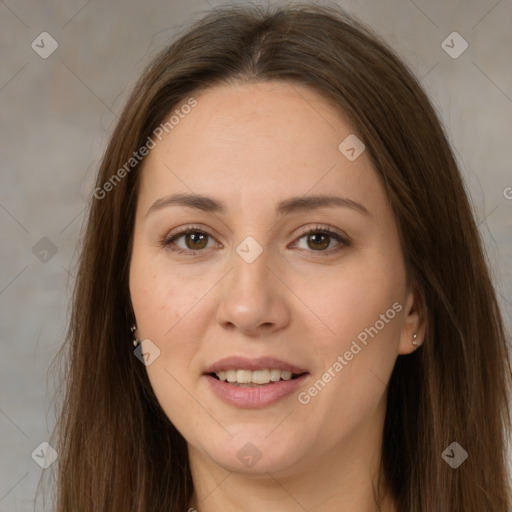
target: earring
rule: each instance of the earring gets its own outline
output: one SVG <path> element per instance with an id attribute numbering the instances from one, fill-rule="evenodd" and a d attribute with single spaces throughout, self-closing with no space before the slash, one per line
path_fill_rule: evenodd
<path id="1" fill-rule="evenodd" d="M 134 338 L 133 343 L 134 347 L 138 347 L 140 344 L 141 343 L 139 339 L 136 338 L 135 334 L 134 334 Z M 131 327 L 131 331 L 133 334 L 137 328 L 136 325 L 134 325 Z"/>
<path id="2" fill-rule="evenodd" d="M 413 345 L 418 346 L 417 336 L 415 333 L 412 341 L 412 343 Z"/>

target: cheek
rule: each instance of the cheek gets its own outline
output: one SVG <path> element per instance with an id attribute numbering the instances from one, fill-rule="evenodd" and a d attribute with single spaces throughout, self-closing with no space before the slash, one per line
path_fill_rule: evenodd
<path id="1" fill-rule="evenodd" d="M 395 363 L 398 349 L 401 313 L 396 311 L 400 306 L 395 299 L 397 295 L 392 293 L 392 287 L 376 290 L 362 285 L 361 281 L 357 279 L 357 285 L 350 286 L 350 281 L 336 288 L 337 299 L 325 303 L 321 316 L 335 333 L 314 339 L 314 352 L 317 363 L 314 376 L 309 385 L 299 397 L 306 410 L 313 411 L 317 417 L 330 419 L 324 425 L 326 439 L 336 439 L 342 431 L 346 433 L 360 430 L 382 402 L 386 391 L 386 386 Z"/>
<path id="2" fill-rule="evenodd" d="M 198 300 L 197 293 L 190 293 L 191 287 L 180 281 L 179 274 L 171 271 L 154 258 L 150 253 L 146 254 L 144 250 L 134 251 L 130 268 L 130 293 L 140 335 L 151 339 L 164 348 L 173 338 L 172 334 L 177 328 L 178 324 L 193 308 L 194 303 Z"/>
<path id="3" fill-rule="evenodd" d="M 339 277 L 331 279 L 326 283 L 326 287 L 315 289 L 313 296 L 310 289 L 308 294 L 316 312 L 330 334 L 325 329 L 327 339 L 331 341 L 327 345 L 333 345 L 333 340 L 338 340 L 336 349 L 342 349 L 345 344 L 356 338 L 360 333 L 374 326 L 378 321 L 377 329 L 382 337 L 392 337 L 399 332 L 400 325 L 397 319 L 399 306 L 393 308 L 393 304 L 401 299 L 403 292 L 399 276 L 378 273 L 368 268 L 363 268 L 347 273 L 340 273 Z M 380 320 L 383 314 L 385 319 Z"/>
<path id="4" fill-rule="evenodd" d="M 194 403 L 190 397 L 190 367 L 192 359 L 199 349 L 200 336 L 194 331 L 197 324 L 193 321 L 200 313 L 200 303 L 194 307 L 200 298 L 197 293 L 189 293 L 176 276 L 154 264 L 147 265 L 144 255 L 141 250 L 139 254 L 134 252 L 130 269 L 130 291 L 140 339 L 150 339 L 158 348 L 160 353 L 146 369 L 151 385 L 159 403 L 171 421 L 177 426 L 183 427 L 187 417 L 201 414 L 200 410 L 194 411 Z"/>
<path id="5" fill-rule="evenodd" d="M 318 359 L 317 376 L 322 381 L 328 381 L 325 387 L 325 405 L 344 402 L 347 407 L 346 411 L 354 411 L 365 405 L 369 406 L 380 399 L 393 367 L 398 352 L 404 305 L 400 303 L 403 295 L 402 276 L 396 271 L 388 270 L 372 271 L 372 268 L 390 268 L 385 265 L 366 267 L 362 265 L 361 269 L 332 280 L 321 295 L 316 288 L 314 296 L 309 293 L 309 297 L 322 321 L 322 335 L 312 337 L 316 355 Z M 318 394 L 324 394 L 322 382 L 316 388 L 323 390 Z"/>
<path id="6" fill-rule="evenodd" d="M 131 298 L 136 318 L 140 339 L 148 338 L 159 347 L 160 353 L 158 361 L 147 367 L 149 376 L 154 372 L 154 367 L 164 366 L 174 373 L 187 377 L 192 360 L 200 349 L 201 334 L 212 313 L 204 309 L 210 307 L 206 295 L 211 285 L 199 277 L 187 278 L 185 272 L 169 266 L 163 258 L 155 257 L 150 250 L 144 251 L 143 246 L 138 252 L 134 251 L 130 271 L 130 288 Z"/>

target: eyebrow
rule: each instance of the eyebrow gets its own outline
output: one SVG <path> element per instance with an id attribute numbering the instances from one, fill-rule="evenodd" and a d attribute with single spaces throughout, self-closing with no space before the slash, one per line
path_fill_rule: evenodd
<path id="1" fill-rule="evenodd" d="M 299 212 L 329 207 L 340 207 L 349 208 L 365 215 L 371 216 L 368 210 L 361 204 L 348 198 L 328 195 L 316 195 L 312 196 L 294 197 L 281 201 L 277 206 L 276 210 L 278 214 L 283 215 Z M 215 213 L 226 213 L 226 204 L 219 200 L 206 196 L 194 194 L 176 194 L 163 197 L 155 201 L 151 206 L 146 213 L 146 217 L 152 212 L 171 206 L 182 206 L 206 212 Z"/>

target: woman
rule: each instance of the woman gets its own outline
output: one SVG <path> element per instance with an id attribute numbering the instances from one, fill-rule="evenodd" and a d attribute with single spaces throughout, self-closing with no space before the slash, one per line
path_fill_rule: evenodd
<path id="1" fill-rule="evenodd" d="M 98 174 L 76 284 L 70 330 L 65 402 L 54 436 L 59 456 L 58 511 L 278 511 L 510 511 L 505 442 L 510 426 L 507 402 L 511 372 L 503 324 L 476 225 L 457 166 L 436 114 L 418 83 L 400 60 L 376 35 L 338 9 L 312 6 L 266 9 L 234 7 L 215 10 L 183 34 L 151 63 L 135 88 L 116 127 Z"/>

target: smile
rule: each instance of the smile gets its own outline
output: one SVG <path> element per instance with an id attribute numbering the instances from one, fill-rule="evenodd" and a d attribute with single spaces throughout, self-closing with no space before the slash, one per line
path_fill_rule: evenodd
<path id="1" fill-rule="evenodd" d="M 294 374 L 291 372 L 278 369 L 264 369 L 253 371 L 245 369 L 231 370 L 215 372 L 213 375 L 217 377 L 220 381 L 226 381 L 233 384 L 250 386 L 265 385 L 272 382 L 287 381 L 298 377 L 301 374 Z"/>

